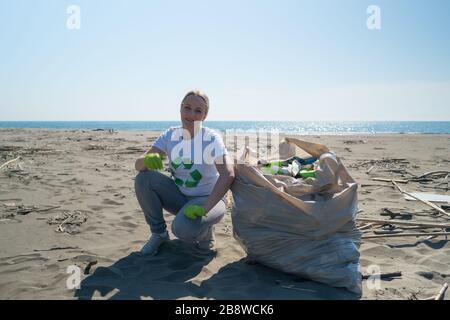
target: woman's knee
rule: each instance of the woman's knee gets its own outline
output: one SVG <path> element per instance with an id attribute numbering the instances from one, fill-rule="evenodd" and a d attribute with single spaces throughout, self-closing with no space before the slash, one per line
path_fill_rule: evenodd
<path id="1" fill-rule="evenodd" d="M 175 218 L 172 224 L 172 233 L 179 239 L 186 242 L 195 242 L 198 234 L 198 229 L 193 226 L 185 222 L 180 219 Z"/>
<path id="2" fill-rule="evenodd" d="M 221 200 L 208 214 L 209 219 L 211 220 L 207 221 L 212 224 L 215 224 L 221 221 L 224 216 L 226 212 L 226 206 L 223 200 Z"/>
<path id="3" fill-rule="evenodd" d="M 155 181 L 161 173 L 160 173 L 156 171 L 149 170 L 145 170 L 147 171 L 142 171 L 137 174 L 135 178 L 135 190 L 137 191 L 142 190 L 145 188 L 151 187 L 153 181 Z"/>

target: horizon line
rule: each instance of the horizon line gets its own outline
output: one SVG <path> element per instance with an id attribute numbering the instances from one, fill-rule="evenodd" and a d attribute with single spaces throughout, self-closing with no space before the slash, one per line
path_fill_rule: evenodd
<path id="1" fill-rule="evenodd" d="M 446 120 L 382 120 L 379 119 L 375 120 L 205 120 L 202 122 L 290 122 L 294 123 L 299 122 L 450 122 L 450 119 Z M 178 119 L 176 120 L 0 120 L 0 123 L 5 122 L 143 122 L 141 123 L 150 122 L 182 122 Z"/>

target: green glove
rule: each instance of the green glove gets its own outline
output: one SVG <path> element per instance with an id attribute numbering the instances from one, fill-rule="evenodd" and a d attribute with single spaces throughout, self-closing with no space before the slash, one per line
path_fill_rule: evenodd
<path id="1" fill-rule="evenodd" d="M 195 205 L 188 205 L 184 210 L 184 215 L 188 218 L 192 220 L 194 220 L 198 218 L 206 215 L 205 209 L 201 206 Z"/>
<path id="2" fill-rule="evenodd" d="M 302 178 L 315 178 L 316 176 L 316 171 L 314 170 L 301 170 L 299 174 Z"/>
<path id="3" fill-rule="evenodd" d="M 149 153 L 151 154 L 147 154 L 144 158 L 144 163 L 145 167 L 151 170 L 162 170 L 163 168 L 163 164 L 160 155 L 157 153 Z"/>

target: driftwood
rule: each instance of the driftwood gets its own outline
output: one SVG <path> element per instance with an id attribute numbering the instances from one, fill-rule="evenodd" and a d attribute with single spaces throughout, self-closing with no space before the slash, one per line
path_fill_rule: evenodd
<path id="1" fill-rule="evenodd" d="M 433 175 L 440 174 L 438 175 L 443 175 L 447 174 L 446 175 L 450 174 L 450 171 L 445 171 L 441 170 L 439 171 L 434 171 L 425 173 L 419 176 L 416 177 L 419 178 L 424 178 L 428 176 Z"/>
<path id="2" fill-rule="evenodd" d="M 62 226 L 70 219 L 75 215 L 75 211 L 74 213 L 71 213 L 61 224 L 60 223 L 56 229 L 56 231 L 61 232 L 63 233 L 65 230 Z"/>
<path id="3" fill-rule="evenodd" d="M 390 216 L 392 220 L 393 219 L 398 216 L 401 218 L 409 219 L 412 218 L 412 214 L 410 213 L 400 213 L 394 212 L 388 208 L 383 208 L 383 212 L 379 214 L 383 216 Z"/>
<path id="4" fill-rule="evenodd" d="M 87 218 L 81 211 L 77 210 L 72 212 L 68 211 L 58 215 L 58 216 L 48 219 L 47 223 L 51 225 L 56 224 L 59 226 L 54 230 L 57 232 L 65 232 L 71 234 L 78 233 L 77 228 L 87 220 Z"/>
<path id="5" fill-rule="evenodd" d="M 434 300 L 442 300 L 444 298 L 446 290 L 448 289 L 448 285 L 449 284 L 445 283 L 437 295 Z"/>
<path id="6" fill-rule="evenodd" d="M 0 170 L 7 166 L 7 165 L 16 161 L 22 158 L 20 157 L 22 156 L 20 156 L 16 158 L 8 161 L 3 164 L 0 166 Z"/>
<path id="7" fill-rule="evenodd" d="M 361 187 L 386 187 L 393 188 L 395 187 L 390 185 L 376 184 L 361 184 Z"/>
<path id="8" fill-rule="evenodd" d="M 450 175 L 450 173 L 446 175 L 441 181 L 441 182 L 436 185 L 437 186 L 444 184 L 448 184 L 448 182 L 446 181 Z"/>
<path id="9" fill-rule="evenodd" d="M 375 166 L 374 164 L 371 168 L 366 171 L 366 174 L 370 174 L 370 173 L 375 167 Z"/>
<path id="10" fill-rule="evenodd" d="M 424 185 L 419 186 L 422 188 L 433 189 L 445 190 L 446 191 L 450 190 L 450 187 L 446 186 L 448 187 L 441 187 L 437 185 L 434 186 Z"/>
<path id="11" fill-rule="evenodd" d="M 60 206 L 54 206 L 52 207 L 41 209 L 34 210 L 34 212 L 41 212 L 48 211 L 54 209 L 62 207 Z"/>
<path id="12" fill-rule="evenodd" d="M 357 228 L 359 230 L 364 230 L 370 228 L 375 224 L 373 223 L 369 223 L 365 225 Z"/>
<path id="13" fill-rule="evenodd" d="M 399 183 L 407 184 L 410 181 L 408 180 L 395 180 L 384 178 L 372 178 L 373 181 L 391 182 L 393 181 Z"/>
<path id="14" fill-rule="evenodd" d="M 406 233 L 394 234 L 376 235 L 362 236 L 362 239 L 371 239 L 387 237 L 410 237 L 429 236 L 446 236 L 450 235 L 450 232 L 431 232 L 429 233 Z"/>
<path id="15" fill-rule="evenodd" d="M 409 196 L 429 206 L 439 212 L 450 217 L 450 213 L 447 213 L 447 212 L 436 205 L 430 202 L 419 198 L 407 192 L 406 192 L 399 187 L 394 180 L 391 180 L 391 181 L 394 185 L 400 192 Z"/>
<path id="16" fill-rule="evenodd" d="M 371 219 L 369 219 L 371 218 L 357 218 L 357 221 L 370 223 L 375 224 L 383 225 L 388 224 L 392 224 L 410 226 L 415 226 L 423 228 L 440 228 L 444 229 L 446 228 L 450 228 L 450 224 L 432 223 L 426 223 L 410 222 L 394 220 Z"/>
<path id="17" fill-rule="evenodd" d="M 398 234 L 403 233 L 403 230 L 373 230 L 374 234 L 379 235 L 383 235 Z"/>
<path id="18" fill-rule="evenodd" d="M 369 274 L 363 275 L 363 279 L 366 280 L 370 278 L 371 277 L 380 277 L 380 279 L 385 279 L 389 278 L 400 277 L 402 276 L 402 272 L 400 271 L 396 272 L 387 273 L 373 274 Z"/>
<path id="19" fill-rule="evenodd" d="M 78 247 L 53 247 L 55 248 L 45 249 L 35 249 L 32 251 L 39 252 L 43 252 L 59 250 L 77 249 L 79 249 L 79 247 Z"/>

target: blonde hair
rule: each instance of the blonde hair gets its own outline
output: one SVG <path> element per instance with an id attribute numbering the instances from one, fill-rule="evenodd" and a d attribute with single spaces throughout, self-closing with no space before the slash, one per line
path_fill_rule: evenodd
<path id="1" fill-rule="evenodd" d="M 209 108 L 209 100 L 208 96 L 205 93 L 200 90 L 196 89 L 197 90 L 192 90 L 187 93 L 184 97 L 182 101 L 184 101 L 187 97 L 192 96 L 194 96 L 202 98 L 206 104 L 206 111 L 205 116 L 209 115 L 208 114 Z"/>

